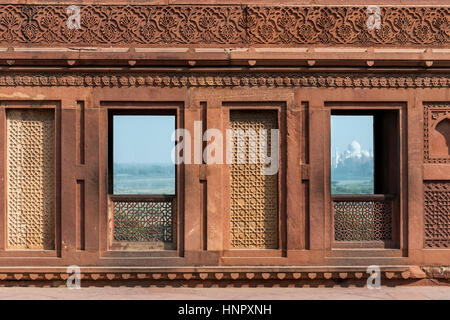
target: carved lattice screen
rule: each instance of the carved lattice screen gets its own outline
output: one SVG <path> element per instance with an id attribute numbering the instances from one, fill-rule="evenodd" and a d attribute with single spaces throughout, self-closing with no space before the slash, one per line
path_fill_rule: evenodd
<path id="1" fill-rule="evenodd" d="M 239 141 L 237 137 L 233 138 L 233 149 L 234 158 L 230 168 L 231 201 L 230 205 L 231 211 L 230 215 L 231 225 L 231 248 L 278 248 L 278 243 L 278 186 L 278 175 L 264 175 L 260 172 L 263 165 L 258 159 L 257 164 L 249 163 L 249 146 L 260 146 L 260 135 L 259 130 L 263 129 L 267 130 L 267 150 L 271 150 L 270 129 L 277 129 L 277 113 L 273 111 L 238 111 L 232 110 L 230 114 L 231 129 L 236 130 L 242 129 L 246 132 L 251 129 L 255 130 L 256 134 L 248 138 Z M 237 156 L 240 152 L 246 154 L 245 163 L 237 163 Z"/>
<path id="2" fill-rule="evenodd" d="M 424 204 L 425 226 L 425 243 L 426 247 L 443 248 L 450 248 L 450 182 L 444 181 L 430 181 L 424 183 Z"/>
<path id="3" fill-rule="evenodd" d="M 392 239 L 392 200 L 374 200 L 370 199 L 364 200 L 348 199 L 350 200 L 333 200 L 335 241 L 379 241 Z"/>
<path id="4" fill-rule="evenodd" d="M 13 249 L 43 249 L 47 250 L 54 249 L 54 140 L 54 115 L 53 110 L 43 109 L 18 109 L 14 110 L 10 109 L 7 113 L 7 155 L 8 159 L 7 180 L 8 240 L 8 248 Z"/>
<path id="5" fill-rule="evenodd" d="M 113 241 L 118 242 L 145 242 L 152 243 L 155 249 L 160 245 L 165 248 L 174 248 L 176 241 L 176 196 L 160 196 L 129 198 L 126 196 L 111 196 L 113 215 Z"/>

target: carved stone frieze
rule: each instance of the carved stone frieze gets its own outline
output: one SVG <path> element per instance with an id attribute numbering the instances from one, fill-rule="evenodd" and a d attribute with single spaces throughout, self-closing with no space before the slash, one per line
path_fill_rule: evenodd
<path id="1" fill-rule="evenodd" d="M 284 87 L 349 88 L 450 88 L 450 77 L 445 74 L 416 74 L 412 75 L 402 74 L 372 74 L 342 73 L 232 73 L 217 73 L 212 74 L 198 73 L 143 72 L 125 73 L 115 72 L 101 73 L 97 72 L 50 73 L 45 72 L 39 73 L 22 73 L 17 72 L 0 75 L 0 86 L 14 87 L 19 86 L 46 86 L 50 87 L 61 86 L 116 87 L 137 87 L 142 86 L 165 87 Z"/>
<path id="2" fill-rule="evenodd" d="M 368 21 L 374 21 L 366 6 L 338 7 L 279 6 L 217 5 L 195 5 L 191 6 L 175 5 L 158 6 L 146 5 L 79 5 L 80 28 L 68 28 L 67 20 L 76 13 L 67 11 L 68 5 L 48 4 L 39 5 L 5 4 L 0 6 L 0 45 L 5 46 L 39 45 L 64 46 L 91 46 L 130 45 L 135 46 L 162 45 L 166 46 L 189 45 L 245 46 L 252 45 L 273 45 L 294 46 L 303 45 L 402 46 L 445 46 L 450 44 L 450 7 L 380 7 L 379 17 L 380 21 L 379 27 L 369 28 Z"/>

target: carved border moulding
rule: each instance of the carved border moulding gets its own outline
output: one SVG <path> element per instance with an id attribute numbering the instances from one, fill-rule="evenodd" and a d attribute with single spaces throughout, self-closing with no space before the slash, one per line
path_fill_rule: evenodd
<path id="1" fill-rule="evenodd" d="M 445 279 L 450 280 L 450 266 L 428 266 L 426 267 L 422 267 L 423 270 L 426 274 L 428 278 L 441 279 Z"/>
<path id="2" fill-rule="evenodd" d="M 262 271 L 256 270 L 248 272 L 230 271 L 200 271 L 196 272 L 188 271 L 155 271 L 125 271 L 121 272 L 105 270 L 100 270 L 93 272 L 81 272 L 80 277 L 82 281 L 117 281 L 115 282 L 138 281 L 163 282 L 170 285 L 171 281 L 175 284 L 186 281 L 190 282 L 195 281 L 198 285 L 202 285 L 204 281 L 219 282 L 232 282 L 237 281 L 244 282 L 251 281 L 255 282 L 276 281 L 317 281 L 339 279 L 347 279 L 362 280 L 365 282 L 369 275 L 365 270 L 355 271 L 351 270 L 336 270 L 330 269 L 327 271 Z M 53 271 L 48 272 L 40 271 L 21 272 L 15 271 L 6 271 L 0 272 L 0 284 L 4 281 L 64 281 L 64 285 L 69 275 L 63 271 Z M 421 279 L 428 278 L 442 278 L 442 273 L 437 274 L 429 272 L 417 271 L 418 267 L 401 270 L 381 270 L 382 279 L 391 280 Z"/>
<path id="3" fill-rule="evenodd" d="M 423 75 L 379 74 L 367 74 L 363 75 L 347 73 L 322 73 L 318 74 L 280 73 L 226 73 L 211 75 L 188 73 L 150 73 L 141 72 L 137 73 L 101 73 L 91 72 L 81 73 L 9 73 L 0 76 L 0 86 L 14 87 L 19 86 L 62 86 L 113 87 L 137 87 L 141 86 L 164 87 L 309 87 L 342 88 L 450 88 L 450 76 L 446 74 Z"/>
<path id="4" fill-rule="evenodd" d="M 433 132 L 436 125 L 441 121 L 447 118 L 450 118 L 450 102 L 443 102 L 441 103 L 424 103 L 424 161 L 428 163 L 450 163 L 450 157 L 433 157 L 431 153 L 431 148 L 430 144 L 431 136 Z"/>
<path id="5" fill-rule="evenodd" d="M 257 45 L 282 45 L 286 46 L 309 45 L 336 45 L 424 46 L 444 46 L 450 43 L 450 7 L 380 7 L 381 24 L 379 29 L 369 29 L 366 24 L 370 16 L 366 6 L 342 7 L 271 6 L 203 5 L 184 6 L 180 5 L 153 6 L 149 5 L 79 5 L 81 16 L 81 29 L 71 29 L 67 28 L 67 20 L 69 16 L 66 12 L 68 5 L 47 4 L 43 5 L 11 5 L 0 5 L 0 44 L 4 46 L 35 44 L 57 46 L 81 46 L 127 44 L 138 46 L 153 45 L 224 45 L 228 46 Z"/>
<path id="6" fill-rule="evenodd" d="M 381 24 L 379 29 L 375 28 L 371 30 L 366 26 L 369 15 L 365 6 L 363 7 L 248 7 L 247 25 L 250 41 L 256 44 L 320 44 L 359 45 L 443 45 L 448 43 L 450 38 L 449 19 L 450 8 L 437 8 L 413 7 L 409 8 L 391 7 L 380 7 Z"/>

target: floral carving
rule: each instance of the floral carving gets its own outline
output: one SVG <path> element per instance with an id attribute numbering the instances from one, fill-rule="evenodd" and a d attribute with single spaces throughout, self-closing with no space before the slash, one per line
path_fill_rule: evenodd
<path id="1" fill-rule="evenodd" d="M 0 41 L 2 45 L 27 45 L 31 44 L 44 45 L 99 45 L 124 44 L 137 46 L 150 45 L 184 45 L 207 44 L 233 46 L 260 45 L 281 45 L 288 46 L 326 44 L 351 45 L 416 45 L 441 46 L 450 44 L 449 7 L 381 7 L 382 24 L 380 29 L 369 30 L 365 24 L 369 16 L 365 6 L 357 7 L 334 7 L 270 6 L 230 5 L 226 6 L 202 5 L 189 6 L 173 5 L 160 6 L 144 5 L 79 5 L 81 14 L 81 29 L 68 29 L 66 23 L 68 16 L 66 12 L 67 5 L 48 4 L 44 5 L 10 5 L 0 5 Z"/>

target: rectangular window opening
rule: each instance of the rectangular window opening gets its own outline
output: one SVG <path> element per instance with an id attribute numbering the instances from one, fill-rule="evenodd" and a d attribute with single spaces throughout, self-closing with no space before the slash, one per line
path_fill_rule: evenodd
<path id="1" fill-rule="evenodd" d="M 331 114 L 330 131 L 330 164 L 330 186 L 334 226 L 334 244 L 344 244 L 359 243 L 363 242 L 375 246 L 392 247 L 396 236 L 398 196 L 399 190 L 399 162 L 400 157 L 398 112 L 391 110 L 333 110 Z"/>
<path id="2" fill-rule="evenodd" d="M 149 113 L 118 111 L 111 111 L 109 117 L 109 184 L 110 214 L 113 218 L 111 223 L 112 237 L 112 247 L 116 249 L 176 249 L 176 166 L 172 158 L 172 154 L 175 143 L 172 138 L 176 128 L 176 113 Z"/>
<path id="3" fill-rule="evenodd" d="M 175 116 L 169 115 L 113 115 L 113 194 L 171 195 L 175 195 L 175 164 L 171 158 L 171 154 L 175 142 L 170 140 L 175 128 Z"/>
<path id="4" fill-rule="evenodd" d="M 374 194 L 374 142 L 373 131 L 374 117 L 371 115 L 331 115 L 331 194 Z"/>

